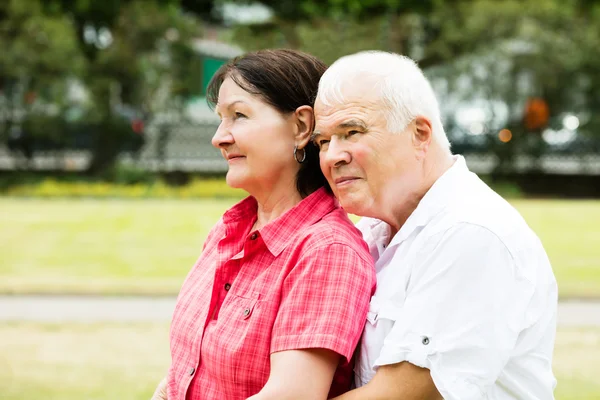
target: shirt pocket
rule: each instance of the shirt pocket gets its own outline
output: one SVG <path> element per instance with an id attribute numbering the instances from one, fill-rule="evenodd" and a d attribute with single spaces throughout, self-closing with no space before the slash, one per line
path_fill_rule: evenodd
<path id="1" fill-rule="evenodd" d="M 231 298 L 227 305 L 226 317 L 230 322 L 247 321 L 246 324 L 257 318 L 253 318 L 253 314 L 255 314 L 255 310 L 261 297 L 260 293 L 256 292 L 252 292 L 244 296 L 230 294 Z"/>
<path id="2" fill-rule="evenodd" d="M 401 308 L 390 301 L 373 296 L 371 300 L 367 316 L 367 320 L 361 341 L 360 350 L 355 368 L 355 382 L 356 386 L 362 386 L 371 380 L 375 374 L 374 366 L 375 362 L 379 357 L 386 337 L 394 325 Z"/>

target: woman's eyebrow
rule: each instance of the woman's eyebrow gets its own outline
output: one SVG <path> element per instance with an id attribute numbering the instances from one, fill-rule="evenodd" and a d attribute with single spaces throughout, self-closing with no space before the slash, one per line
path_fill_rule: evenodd
<path id="1" fill-rule="evenodd" d="M 230 108 L 239 103 L 246 104 L 247 104 L 245 101 L 241 100 L 236 100 L 228 104 L 217 103 L 216 108 L 215 106 L 215 110 L 218 114 L 218 110 L 224 108 L 230 109 Z"/>

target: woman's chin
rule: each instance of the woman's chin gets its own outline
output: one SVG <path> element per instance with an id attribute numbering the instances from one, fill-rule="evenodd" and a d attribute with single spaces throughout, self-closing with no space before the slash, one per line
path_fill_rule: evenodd
<path id="1" fill-rule="evenodd" d="M 226 176 L 226 182 L 229 187 L 237 189 L 244 189 L 244 181 L 241 177 L 236 174 L 229 171 Z"/>

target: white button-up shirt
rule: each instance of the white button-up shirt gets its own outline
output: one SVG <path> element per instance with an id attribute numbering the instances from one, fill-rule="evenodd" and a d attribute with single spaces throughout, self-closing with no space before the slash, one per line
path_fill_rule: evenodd
<path id="1" fill-rule="evenodd" d="M 365 217 L 357 224 L 376 262 L 378 286 L 372 300 L 356 366 L 356 386 L 362 386 L 372 379 L 378 366 L 406 362 L 428 369 L 438 390 L 446 400 L 504 399 L 553 399 L 553 390 L 556 384 L 551 367 L 556 328 L 557 296 L 556 281 L 542 244 L 515 209 L 468 170 L 463 157 L 456 156 L 454 165 L 435 183 L 397 234 L 390 240 L 390 228 L 385 222 Z"/>

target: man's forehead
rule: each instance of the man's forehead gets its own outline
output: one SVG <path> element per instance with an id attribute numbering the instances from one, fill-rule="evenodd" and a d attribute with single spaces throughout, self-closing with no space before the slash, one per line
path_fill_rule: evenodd
<path id="1" fill-rule="evenodd" d="M 378 114 L 381 109 L 379 104 L 366 98 L 350 98 L 340 103 L 330 104 L 325 104 L 317 100 L 315 103 L 315 116 L 316 122 L 315 131 L 319 131 L 324 129 L 356 127 L 366 126 L 368 121 L 374 117 L 373 113 Z"/>

